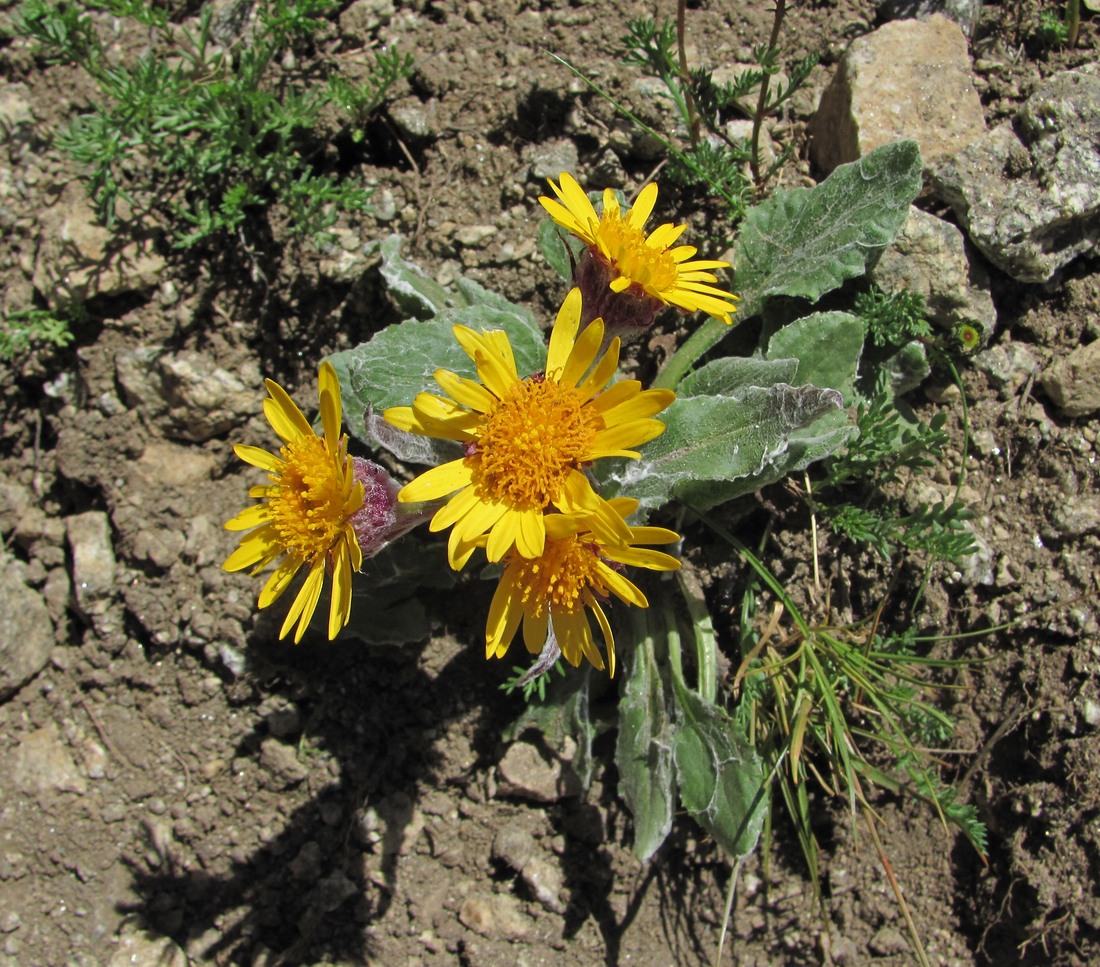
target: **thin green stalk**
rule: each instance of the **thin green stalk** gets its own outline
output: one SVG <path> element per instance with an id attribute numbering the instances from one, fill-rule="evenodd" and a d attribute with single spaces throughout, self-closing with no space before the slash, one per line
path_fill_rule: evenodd
<path id="1" fill-rule="evenodd" d="M 685 39 L 686 21 L 686 0 L 677 0 L 677 38 L 680 82 L 684 96 L 684 106 L 686 110 L 686 118 L 693 146 L 698 146 L 700 138 L 700 120 L 695 106 L 690 72 L 687 64 Z"/>
<path id="2" fill-rule="evenodd" d="M 707 318 L 675 352 L 653 382 L 655 388 L 671 389 L 675 390 L 697 361 L 731 331 L 732 326 L 715 319 Z"/>
<path id="3" fill-rule="evenodd" d="M 751 142 L 750 171 L 758 191 L 762 189 L 763 183 L 760 172 L 760 154 L 759 145 L 760 133 L 767 104 L 767 98 L 770 80 L 770 75 L 765 71 L 761 81 L 756 110 L 754 114 Z M 774 50 L 777 46 L 781 27 L 785 14 L 785 0 L 776 0 L 772 32 L 768 46 Z"/>

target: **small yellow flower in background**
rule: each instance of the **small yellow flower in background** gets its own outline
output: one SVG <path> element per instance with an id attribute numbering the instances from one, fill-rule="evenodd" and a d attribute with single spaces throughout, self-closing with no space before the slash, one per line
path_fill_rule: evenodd
<path id="1" fill-rule="evenodd" d="M 655 183 L 646 184 L 625 216 L 612 190 L 605 189 L 602 214 L 598 215 L 587 195 L 572 176 L 562 171 L 559 185 L 548 180 L 558 200 L 543 196 L 538 200 L 556 223 L 587 244 L 587 254 L 575 268 L 574 282 L 582 288 L 587 311 L 603 317 L 610 333 L 626 336 L 650 326 L 658 309 L 671 305 L 689 313 L 700 310 L 730 325 L 738 297 L 715 286 L 716 276 L 709 270 L 730 267 L 727 261 L 694 259 L 698 249 L 688 245 L 673 246 L 687 226 L 665 223 L 646 236 L 644 226 L 654 207 L 658 191 Z"/>
<path id="2" fill-rule="evenodd" d="M 672 403 L 676 395 L 668 390 L 642 390 L 639 381 L 624 380 L 607 388 L 618 366 L 619 343 L 616 338 L 597 361 L 604 334 L 603 320 L 596 319 L 580 332 L 581 294 L 574 288 L 565 298 L 550 336 L 545 372 L 520 378 L 507 335 L 501 331 L 479 332 L 455 325 L 455 337 L 476 365 L 480 383 L 440 369 L 434 377 L 449 399 L 421 392 L 411 406 L 386 409 L 384 419 L 402 430 L 463 443 L 465 456 L 427 471 L 400 490 L 399 501 L 432 501 L 457 492 L 434 516 L 429 528 L 436 532 L 453 525 L 447 546 L 451 567 L 461 569 L 483 537 L 488 560 L 499 561 L 514 547 L 522 558 L 537 558 L 544 553 L 547 536 L 544 514 L 549 510 L 592 516 L 591 528 L 607 541 L 629 542 L 629 531 L 620 515 L 594 491 L 582 468 L 600 457 L 639 457 L 633 449 L 663 433 L 664 424 L 651 418 Z"/>
<path id="3" fill-rule="evenodd" d="M 584 656 L 600 671 L 606 666 L 595 642 L 585 609 L 593 611 L 602 633 L 607 650 L 609 673 L 613 677 L 616 663 L 612 630 L 600 602 L 613 594 L 626 603 L 645 608 L 649 605 L 644 595 L 621 571 L 624 565 L 663 571 L 679 569 L 681 563 L 669 554 L 635 545 L 675 543 L 680 535 L 662 527 L 628 526 L 629 538 L 624 544 L 605 544 L 590 528 L 587 520 L 553 513 L 544 518 L 547 536 L 543 552 L 535 558 L 526 558 L 512 550 L 505 558 L 505 569 L 491 603 L 486 628 L 486 657 L 504 657 L 522 621 L 524 642 L 529 652 L 538 654 L 546 643 L 551 627 L 563 657 L 576 668 Z M 627 498 L 614 498 L 608 502 L 623 520 L 636 510 L 638 501 Z"/>
<path id="4" fill-rule="evenodd" d="M 277 455 L 257 447 L 235 444 L 234 451 L 243 461 L 267 472 L 272 483 L 251 488 L 248 496 L 261 500 L 226 523 L 227 530 L 249 531 L 222 567 L 231 572 L 251 568 L 254 575 L 283 558 L 260 592 L 258 606 L 265 609 L 283 595 L 301 568 L 309 569 L 278 635 L 283 639 L 297 621 L 294 641 L 298 644 L 316 609 L 326 571 L 332 573 L 332 592 L 328 623 L 330 641 L 350 620 L 352 572 L 360 569 L 363 558 L 352 520 L 363 505 L 363 484 L 356 479 L 352 460 L 347 455 L 347 436 L 341 436 L 341 395 L 336 371 L 326 361 L 319 370 L 319 395 L 323 435 L 317 436 L 297 405 L 277 383 L 266 380 L 269 398 L 264 400 L 264 414 L 284 444 Z"/>

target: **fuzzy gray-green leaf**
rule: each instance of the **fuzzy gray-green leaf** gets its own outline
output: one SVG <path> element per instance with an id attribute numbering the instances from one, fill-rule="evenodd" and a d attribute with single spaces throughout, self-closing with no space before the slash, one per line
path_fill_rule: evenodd
<path id="1" fill-rule="evenodd" d="M 735 290 L 742 296 L 739 312 L 745 319 L 760 310 L 766 297 L 795 296 L 814 301 L 851 278 L 861 276 L 893 239 L 908 216 L 910 203 L 920 190 L 922 165 L 917 142 L 904 141 L 882 146 L 854 163 L 840 166 L 814 189 L 777 190 L 772 197 L 746 214 L 734 259 L 737 270 Z"/>
<path id="2" fill-rule="evenodd" d="M 624 655 L 624 685 L 619 710 L 619 725 L 616 749 L 616 763 L 620 776 L 619 790 L 632 813 L 634 828 L 634 852 L 643 863 L 663 844 L 672 826 L 674 789 L 670 719 L 665 702 L 664 685 L 654 652 L 655 643 L 652 635 L 647 633 L 645 620 L 634 614 L 635 648 Z"/>
<path id="3" fill-rule="evenodd" d="M 682 804 L 695 820 L 707 831 L 730 857 L 739 858 L 748 855 L 756 846 L 763 826 L 766 810 L 763 767 L 760 759 L 752 747 L 737 731 L 734 723 L 721 708 L 705 701 L 685 686 L 675 689 L 680 725 L 674 744 L 674 759 Z"/>

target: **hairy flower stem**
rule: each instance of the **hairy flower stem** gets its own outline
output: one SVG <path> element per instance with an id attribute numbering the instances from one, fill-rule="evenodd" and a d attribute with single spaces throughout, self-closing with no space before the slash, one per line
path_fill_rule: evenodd
<path id="1" fill-rule="evenodd" d="M 682 86 L 689 130 L 693 146 L 698 146 L 701 134 L 701 124 L 695 105 L 692 90 L 692 81 L 687 62 L 685 40 L 686 0 L 677 0 L 677 39 L 680 80 Z"/>

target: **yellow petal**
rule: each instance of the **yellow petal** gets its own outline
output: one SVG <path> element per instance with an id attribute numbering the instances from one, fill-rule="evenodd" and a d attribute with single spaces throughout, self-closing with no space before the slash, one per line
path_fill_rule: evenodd
<path id="1" fill-rule="evenodd" d="M 587 326 L 575 342 L 559 381 L 562 385 L 576 386 L 591 366 L 598 352 L 604 337 L 604 324 L 602 319 L 598 318 Z"/>
<path id="2" fill-rule="evenodd" d="M 676 398 L 675 391 L 658 389 L 645 391 L 628 399 L 609 409 L 602 410 L 605 426 L 610 427 L 654 415 L 666 409 Z"/>
<path id="3" fill-rule="evenodd" d="M 297 620 L 297 628 L 294 635 L 294 643 L 299 644 L 315 612 L 322 588 L 325 571 L 325 564 L 323 559 L 313 566 L 297 595 L 283 623 L 278 637 L 282 640 L 286 635 Z"/>
<path id="4" fill-rule="evenodd" d="M 633 583 L 600 560 L 596 565 L 601 578 L 606 586 L 621 599 L 627 603 L 643 608 L 648 607 L 648 602 L 644 594 Z"/>
<path id="5" fill-rule="evenodd" d="M 276 433 L 287 443 L 304 436 L 313 436 L 313 429 L 298 407 L 282 387 L 268 378 L 264 383 L 270 395 L 263 403 L 264 413 Z"/>
<path id="6" fill-rule="evenodd" d="M 400 502 L 418 502 L 439 499 L 471 483 L 472 471 L 463 457 L 427 470 L 400 490 L 397 497 Z"/>
<path id="7" fill-rule="evenodd" d="M 549 620 L 549 612 L 545 609 L 538 615 L 525 610 L 523 617 L 523 630 L 524 644 L 530 654 L 539 654 L 546 643 Z"/>
<path id="8" fill-rule="evenodd" d="M 491 562 L 499 561 L 515 544 L 520 528 L 522 513 L 512 510 L 508 510 L 499 517 L 490 530 L 486 547 L 486 557 Z"/>
<path id="9" fill-rule="evenodd" d="M 249 530 L 271 520 L 271 509 L 269 504 L 261 503 L 247 508 L 224 524 L 226 530 L 237 531 Z"/>
<path id="10" fill-rule="evenodd" d="M 662 422 L 652 419 L 640 419 L 626 422 L 597 432 L 592 438 L 588 453 L 581 458 L 586 460 L 595 459 L 608 454 L 610 451 L 619 452 L 628 447 L 639 446 L 655 438 L 664 432 L 665 426 Z"/>
<path id="11" fill-rule="evenodd" d="M 560 381 L 560 374 L 565 368 L 573 349 L 579 327 L 581 311 L 581 294 L 579 288 L 572 288 L 567 294 L 558 312 L 550 337 L 545 370 L 547 376 Z"/>
<path id="12" fill-rule="evenodd" d="M 274 474 L 280 473 L 283 466 L 283 460 L 278 456 L 258 447 L 241 444 L 233 444 L 233 451 L 243 461 L 258 468 Z"/>
<path id="13" fill-rule="evenodd" d="M 616 669 L 616 656 L 614 646 L 614 638 L 610 624 L 601 606 L 592 596 L 590 592 L 586 592 L 587 604 L 595 614 L 603 635 L 608 658 L 609 677 L 614 677 Z"/>
<path id="14" fill-rule="evenodd" d="M 304 563 L 300 557 L 289 555 L 269 577 L 261 591 L 258 600 L 258 607 L 262 609 L 271 605 L 282 595 Z"/>
<path id="15" fill-rule="evenodd" d="M 466 515 L 480 500 L 476 486 L 469 486 L 457 494 L 447 503 L 436 512 L 429 525 L 429 530 L 433 532 L 444 530 Z"/>
<path id="16" fill-rule="evenodd" d="M 639 547 L 617 548 L 605 548 L 606 557 L 626 565 L 640 567 L 657 571 L 669 571 L 676 570 L 681 567 L 681 563 L 677 558 L 659 551 Z"/>
<path id="17" fill-rule="evenodd" d="M 544 553 L 546 536 L 545 516 L 540 510 L 527 510 L 519 513 L 519 528 L 516 540 L 516 548 L 523 557 L 530 558 L 538 558 Z"/>
<path id="18" fill-rule="evenodd" d="M 271 551 L 281 552 L 282 547 L 277 531 L 270 525 L 253 531 L 241 538 L 239 545 L 230 555 L 223 564 L 223 569 L 231 573 L 253 567 L 257 563 L 269 555 Z"/>
<path id="19" fill-rule="evenodd" d="M 341 432 L 341 422 L 342 412 L 340 386 L 336 372 L 330 362 L 326 361 L 321 364 L 318 378 L 320 410 L 325 442 L 330 453 L 336 453 Z"/>
<path id="20" fill-rule="evenodd" d="M 481 384 L 446 370 L 440 369 L 433 375 L 436 381 L 444 391 L 460 404 L 470 409 L 485 413 L 497 402 L 496 398 L 484 388 Z"/>
<path id="21" fill-rule="evenodd" d="M 486 627 L 486 658 L 502 658 L 506 653 L 523 617 L 523 610 L 510 570 L 506 570 L 494 593 L 489 609 Z"/>
<path id="22" fill-rule="evenodd" d="M 349 623 L 352 600 L 352 568 L 348 545 L 341 541 L 334 550 L 333 571 L 328 627 L 328 637 L 330 641 Z"/>
<path id="23" fill-rule="evenodd" d="M 656 183 L 651 182 L 643 187 L 630 210 L 626 220 L 632 227 L 641 230 L 651 214 L 655 204 L 658 191 Z"/>

